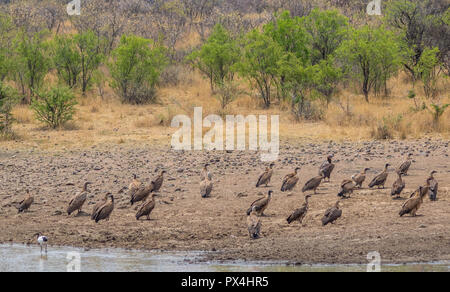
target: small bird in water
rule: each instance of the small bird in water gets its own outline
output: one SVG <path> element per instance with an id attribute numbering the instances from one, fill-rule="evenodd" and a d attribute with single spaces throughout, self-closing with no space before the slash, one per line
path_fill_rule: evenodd
<path id="1" fill-rule="evenodd" d="M 261 223 L 261 222 L 257 215 L 258 211 L 256 206 L 253 206 L 250 212 L 247 217 L 247 226 L 249 234 L 251 239 L 257 239 L 260 237 Z"/>
<path id="2" fill-rule="evenodd" d="M 346 179 L 342 181 L 341 185 L 341 189 L 339 193 L 336 195 L 339 197 L 345 198 L 349 198 L 350 197 L 345 195 L 349 193 L 353 195 L 353 191 L 356 186 L 356 183 L 352 180 Z"/>
<path id="3" fill-rule="evenodd" d="M 270 167 L 266 167 L 265 171 L 262 173 L 260 175 L 256 184 L 256 187 L 258 187 L 262 185 L 264 185 L 267 187 L 268 187 L 268 183 L 270 183 L 271 178 L 273 174 L 273 166 L 276 164 L 272 163 L 268 166 Z"/>
<path id="4" fill-rule="evenodd" d="M 26 191 L 26 197 L 20 202 L 19 203 L 17 207 L 18 211 L 18 213 L 24 212 L 24 211 L 28 210 L 34 201 L 34 197 L 30 194 L 28 188 Z"/>
<path id="5" fill-rule="evenodd" d="M 434 174 L 438 172 L 433 170 L 431 173 L 429 179 L 428 177 L 429 186 L 429 198 L 431 201 L 435 201 L 437 200 L 438 184 L 437 180 L 434 178 Z"/>
<path id="6" fill-rule="evenodd" d="M 299 179 L 298 172 L 299 169 L 300 171 L 300 167 L 296 167 L 294 173 L 287 174 L 283 179 L 281 190 L 282 192 L 289 191 L 290 191 L 294 188 L 297 183 Z"/>
<path id="7" fill-rule="evenodd" d="M 87 198 L 87 192 L 88 194 L 87 187 L 88 185 L 92 183 L 88 182 L 85 182 L 81 191 L 79 192 L 70 200 L 69 205 L 67 211 L 68 215 L 70 216 L 73 211 L 78 210 L 78 215 L 81 211 L 82 207 L 84 204 Z"/>
<path id="8" fill-rule="evenodd" d="M 150 215 L 156 204 L 155 199 L 156 196 L 158 196 L 157 194 L 153 193 L 150 200 L 148 200 L 145 202 L 143 204 L 139 209 L 136 215 L 136 220 L 139 220 L 141 217 L 146 216 L 148 221 L 149 219 L 150 221 Z"/>
<path id="9" fill-rule="evenodd" d="M 411 153 L 409 153 L 406 158 L 406 161 L 405 161 L 398 167 L 396 171 L 402 175 L 406 176 L 408 171 L 410 167 L 412 162 L 412 158 L 413 154 Z"/>
<path id="10" fill-rule="evenodd" d="M 289 224 L 290 224 L 294 221 L 298 221 L 301 225 L 304 218 L 305 217 L 309 207 L 309 203 L 308 201 L 311 196 L 310 194 L 309 194 L 305 196 L 305 201 L 301 207 L 293 211 L 293 213 L 286 219 L 288 223 Z"/>
<path id="11" fill-rule="evenodd" d="M 340 200 L 339 200 L 334 204 L 336 205 L 332 207 L 328 209 L 327 209 L 322 219 L 321 219 L 323 227 L 329 223 L 334 223 L 334 221 L 341 217 L 342 213 L 342 211 L 339 207 Z"/>
<path id="12" fill-rule="evenodd" d="M 264 211 L 268 206 L 271 200 L 272 195 L 273 191 L 271 190 L 269 190 L 267 196 L 256 200 L 252 203 L 250 207 L 247 211 L 247 216 L 248 214 L 249 216 L 253 209 L 257 212 L 258 216 L 264 216 Z"/>
<path id="13" fill-rule="evenodd" d="M 365 168 L 364 170 L 359 173 L 352 176 L 352 180 L 355 182 L 357 187 L 360 188 L 362 187 L 362 185 L 366 178 L 366 173 L 369 169 L 370 168 Z"/>
<path id="14" fill-rule="evenodd" d="M 403 179 L 402 178 L 402 174 L 401 172 L 397 172 L 398 177 L 396 181 L 393 184 L 391 191 L 391 195 L 393 199 L 397 199 L 400 198 L 400 195 L 403 190 L 405 187 L 405 183 Z"/>
<path id="15" fill-rule="evenodd" d="M 41 254 L 41 256 L 44 250 L 47 255 L 47 250 L 48 238 L 45 236 L 41 235 L 41 233 L 36 233 L 35 236 L 37 237 L 37 241 L 40 246 Z"/>
<path id="16" fill-rule="evenodd" d="M 332 158 L 334 157 L 334 154 L 331 154 L 327 156 L 327 161 L 323 162 L 319 169 L 319 175 L 323 174 L 325 179 L 326 178 L 327 178 L 329 183 L 330 179 L 330 177 L 333 170 L 335 166 L 332 162 Z"/>
<path id="17" fill-rule="evenodd" d="M 107 200 L 102 206 L 98 208 L 91 218 L 97 223 L 101 220 L 104 220 L 109 221 L 109 218 L 114 208 L 114 198 L 112 194 L 108 192 L 106 196 L 111 200 Z"/>
<path id="18" fill-rule="evenodd" d="M 384 165 L 386 166 L 385 167 L 383 171 L 373 178 L 369 185 L 369 188 L 371 188 L 375 186 L 378 186 L 378 188 L 382 187 L 384 190 L 384 186 L 386 182 L 388 175 L 388 167 L 391 165 L 388 163 Z"/>
<path id="19" fill-rule="evenodd" d="M 410 197 L 402 206 L 402 208 L 399 213 L 400 217 L 401 217 L 406 214 L 410 214 L 413 217 L 415 217 L 418 210 L 422 204 L 423 202 L 423 197 L 428 193 L 423 190 L 425 188 L 421 185 Z"/>

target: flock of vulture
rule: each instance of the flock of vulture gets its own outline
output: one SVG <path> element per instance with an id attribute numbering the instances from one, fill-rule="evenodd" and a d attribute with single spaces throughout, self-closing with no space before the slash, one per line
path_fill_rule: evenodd
<path id="1" fill-rule="evenodd" d="M 136 221 L 145 216 L 149 221 L 151 213 L 155 206 L 155 199 L 164 181 L 164 175 L 166 171 L 162 170 L 157 177 L 148 184 L 139 181 L 135 174 L 128 188 L 128 193 L 131 205 L 141 202 L 136 214 Z M 339 206 L 341 199 L 348 198 L 356 188 L 361 188 L 366 178 L 366 173 L 370 168 L 365 168 L 364 170 L 348 179 L 343 180 L 337 195 L 339 199 L 332 207 L 326 210 L 321 220 L 324 226 L 337 220 L 343 214 Z M 438 188 L 438 183 L 434 177 L 436 171 L 432 171 L 425 184 L 416 189 L 403 204 L 399 214 L 401 216 L 408 214 L 415 216 L 423 201 L 424 196 L 429 194 L 430 200 L 436 200 Z M 253 202 L 247 211 L 247 225 L 249 234 L 252 239 L 260 238 L 261 224 L 260 216 L 264 216 L 264 212 L 270 203 L 273 191 L 269 190 L 266 196 Z M 308 180 L 302 188 L 302 192 L 312 191 L 315 193 L 322 181 L 326 180 L 330 181 L 331 174 L 335 166 L 332 160 L 332 153 L 319 168 L 319 175 Z M 90 218 L 97 223 L 101 220 L 108 220 L 114 209 L 114 197 L 109 191 L 93 208 Z M 412 154 L 409 154 L 406 159 L 396 170 L 398 177 L 391 187 L 391 198 L 399 198 L 405 186 L 402 176 L 406 175 L 412 163 Z M 77 210 L 79 214 L 87 199 L 89 182 L 86 182 L 81 190 L 68 203 L 67 212 L 69 216 Z M 205 164 L 201 172 L 200 193 L 202 198 L 208 198 L 213 190 L 212 176 L 208 169 L 209 164 Z M 301 224 L 309 208 L 308 200 L 313 195 L 307 194 L 301 208 L 294 210 L 286 220 L 289 225 L 296 220 Z M 285 176 L 282 181 L 281 192 L 292 191 L 299 181 L 299 168 L 295 168 L 294 172 Z M 368 184 L 369 188 L 377 187 L 384 188 L 388 175 L 388 168 L 391 164 L 386 164 L 383 171 L 375 176 Z M 264 186 L 268 187 L 273 174 L 275 164 L 271 163 L 258 178 L 256 187 Z M 27 190 L 27 197 L 17 205 L 19 213 L 28 210 L 35 199 Z M 37 234 L 38 240 L 43 241 L 42 234 Z"/>

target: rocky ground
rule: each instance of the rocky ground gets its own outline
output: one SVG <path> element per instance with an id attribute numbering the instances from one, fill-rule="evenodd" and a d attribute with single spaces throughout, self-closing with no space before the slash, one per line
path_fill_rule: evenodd
<path id="1" fill-rule="evenodd" d="M 221 260 L 287 260 L 293 263 L 367 263 L 367 252 L 378 251 L 384 263 L 394 263 L 450 260 L 450 209 L 448 140 L 422 140 L 417 141 L 364 142 L 358 143 L 319 143 L 305 142 L 282 144 L 270 187 L 255 189 L 256 179 L 267 163 L 260 162 L 258 153 L 248 151 L 218 152 L 175 152 L 166 147 L 129 148 L 118 146 L 103 150 L 52 152 L 0 150 L 0 242 L 35 243 L 34 233 L 41 232 L 49 237 L 51 245 L 65 245 L 89 248 L 117 247 L 139 249 L 182 250 L 196 250 L 215 251 L 208 254 L 208 259 Z M 393 165 L 391 171 L 403 161 L 407 153 L 414 153 L 414 158 L 402 197 L 405 198 L 426 179 L 431 170 L 439 171 L 435 176 L 439 182 L 438 202 L 431 202 L 426 198 L 416 217 L 399 217 L 398 213 L 404 200 L 391 200 L 389 192 L 396 175 L 390 174 L 384 190 L 368 190 L 367 183 L 388 162 Z M 162 167 L 168 172 L 150 221 L 135 221 L 136 206 L 130 207 L 126 188 L 135 172 L 142 181 L 149 181 Z M 286 217 L 305 200 L 300 188 L 308 179 L 317 175 L 318 167 L 329 153 L 334 153 L 336 166 L 329 183 L 322 183 L 317 194 L 310 199 L 310 209 L 301 227 L 298 223 L 286 224 Z M 334 225 L 321 226 L 320 219 L 326 209 L 335 203 L 340 182 L 366 167 L 371 168 L 363 188 L 341 203 L 343 215 Z M 247 234 L 245 211 L 253 201 L 269 189 L 274 189 L 273 200 L 262 218 L 262 238 L 252 241 Z M 112 191 L 117 201 L 109 222 L 103 221 L 97 224 L 90 220 L 89 215 L 93 206 L 108 191 Z M 72 195 L 77 192 L 85 181 L 91 181 L 90 194 L 81 215 L 66 216 L 65 210 Z M 204 162 L 209 162 L 214 184 L 212 198 L 202 199 L 199 193 L 199 175 Z M 291 194 L 279 192 L 282 178 L 297 166 L 301 167 L 299 183 Z M 25 189 L 29 189 L 36 199 L 28 212 L 18 214 L 15 205 L 25 196 Z"/>

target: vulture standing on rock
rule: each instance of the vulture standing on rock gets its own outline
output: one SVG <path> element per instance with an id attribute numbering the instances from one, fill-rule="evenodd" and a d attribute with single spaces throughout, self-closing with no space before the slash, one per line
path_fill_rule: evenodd
<path id="1" fill-rule="evenodd" d="M 256 210 L 256 206 L 253 206 L 250 211 L 250 212 L 247 217 L 247 226 L 250 237 L 250 238 L 254 239 L 258 239 L 260 236 L 261 224 L 260 220 L 256 214 L 258 211 Z"/>
<path id="2" fill-rule="evenodd" d="M 156 194 L 152 194 L 151 199 L 146 202 L 144 202 L 142 206 L 139 209 L 136 215 L 136 220 L 139 220 L 141 217 L 146 216 L 148 221 L 149 219 L 150 221 L 150 215 L 155 206 L 156 202 L 155 201 L 155 197 L 159 195 Z"/>
<path id="3" fill-rule="evenodd" d="M 373 178 L 369 185 L 369 188 L 371 188 L 375 186 L 378 186 L 379 189 L 381 185 L 383 189 L 388 176 L 388 168 L 390 165 L 388 162 L 385 166 L 384 170 L 379 174 Z"/>
<path id="4" fill-rule="evenodd" d="M 264 216 L 264 211 L 268 206 L 270 202 L 273 191 L 269 189 L 267 197 L 261 198 L 253 202 L 250 207 L 247 211 L 247 216 L 248 214 L 249 216 L 253 209 L 257 212 L 258 216 Z"/>
<path id="5" fill-rule="evenodd" d="M 18 211 L 18 213 L 24 212 L 24 211 L 28 210 L 34 201 L 34 197 L 29 193 L 29 190 L 26 190 L 27 195 L 26 195 L 25 199 L 20 202 L 19 203 L 17 207 Z"/>
<path id="6" fill-rule="evenodd" d="M 271 163 L 267 169 L 260 175 L 256 184 L 256 187 L 258 187 L 262 185 L 264 185 L 267 187 L 269 182 L 270 182 L 273 172 L 273 169 L 274 163 Z"/>
<path id="7" fill-rule="evenodd" d="M 108 198 L 108 194 L 106 194 L 102 200 L 98 202 L 94 205 L 93 210 L 91 214 L 91 219 L 94 220 L 94 214 L 96 214 L 97 210 L 101 207 L 107 202 Z"/>
<path id="8" fill-rule="evenodd" d="M 340 191 L 337 195 L 338 197 L 349 198 L 346 196 L 344 196 L 348 193 L 352 194 L 355 187 L 356 187 L 356 183 L 352 180 L 346 179 L 342 181 L 341 185 L 341 189 Z"/>
<path id="9" fill-rule="evenodd" d="M 427 181 L 429 182 L 429 197 L 431 201 L 436 201 L 437 197 L 438 187 L 438 183 L 436 179 L 434 178 L 434 174 L 438 172 L 433 170 L 430 175 L 430 176 Z"/>
<path id="10" fill-rule="evenodd" d="M 302 221 L 306 215 L 309 205 L 308 199 L 312 196 L 308 194 L 308 195 L 305 196 L 305 201 L 302 206 L 302 207 L 295 210 L 294 211 L 286 220 L 287 220 L 288 224 L 291 224 L 292 222 L 297 220 L 301 225 Z"/>
<path id="11" fill-rule="evenodd" d="M 406 161 L 401 164 L 397 169 L 396 171 L 399 173 L 400 173 L 405 176 L 406 176 L 409 169 L 411 165 L 412 161 L 412 153 L 409 153 L 407 156 Z"/>
<path id="12" fill-rule="evenodd" d="M 312 178 L 306 182 L 302 189 L 302 192 L 307 192 L 305 191 L 313 190 L 314 192 L 314 194 L 316 194 L 316 190 L 320 184 L 322 180 L 325 177 L 323 173 L 322 172 L 319 176 Z"/>
<path id="13" fill-rule="evenodd" d="M 83 184 L 83 189 L 75 195 L 74 196 L 69 203 L 69 205 L 67 211 L 68 215 L 70 216 L 73 211 L 78 210 L 78 215 L 81 211 L 82 207 L 84 204 L 87 198 L 88 191 L 87 190 L 87 186 L 92 183 L 88 182 L 85 182 L 84 186 Z"/>
<path id="14" fill-rule="evenodd" d="M 352 180 L 356 183 L 355 188 L 357 185 L 360 189 L 362 186 L 363 182 L 364 182 L 366 177 L 366 173 L 369 169 L 370 168 L 366 168 L 361 172 L 352 176 Z"/>
<path id="15" fill-rule="evenodd" d="M 402 174 L 401 172 L 397 172 L 398 178 L 393 184 L 391 191 L 391 195 L 394 199 L 399 198 L 401 193 L 405 187 L 405 183 L 402 178 Z"/>
<path id="16" fill-rule="evenodd" d="M 335 206 L 330 208 L 327 210 L 326 211 L 322 219 L 321 219 L 323 227 L 329 223 L 332 223 L 340 217 L 341 217 L 342 213 L 342 210 L 339 209 L 339 205 L 340 201 L 339 199 L 335 204 Z"/>
<path id="17" fill-rule="evenodd" d="M 323 174 L 325 179 L 326 177 L 330 182 L 330 176 L 335 166 L 332 162 L 332 158 L 335 156 L 332 154 L 327 156 L 327 161 L 322 164 L 319 169 L 319 175 Z"/>
<path id="18" fill-rule="evenodd" d="M 428 192 L 423 191 L 423 186 L 420 186 L 410 197 L 402 206 L 402 208 L 400 212 L 399 213 L 400 217 L 406 214 L 410 214 L 413 217 L 415 217 L 417 211 L 420 207 L 423 202 L 423 198 L 426 194 Z"/>
<path id="19" fill-rule="evenodd" d="M 298 170 L 301 168 L 297 167 L 294 172 L 287 175 L 283 178 L 283 182 L 281 187 L 281 191 L 283 192 L 292 190 L 298 182 L 299 178 L 297 174 L 298 174 Z"/>
<path id="20" fill-rule="evenodd" d="M 107 200 L 101 207 L 96 210 L 96 211 L 92 216 L 92 220 L 95 220 L 96 224 L 97 223 L 101 220 L 105 220 L 109 221 L 109 218 L 114 208 L 114 198 L 112 194 L 110 193 L 109 192 L 106 196 L 111 200 L 109 201 Z"/>
<path id="21" fill-rule="evenodd" d="M 206 198 L 209 197 L 213 188 L 213 184 L 211 180 L 210 176 L 206 176 L 204 180 L 200 183 L 200 193 L 202 198 Z"/>

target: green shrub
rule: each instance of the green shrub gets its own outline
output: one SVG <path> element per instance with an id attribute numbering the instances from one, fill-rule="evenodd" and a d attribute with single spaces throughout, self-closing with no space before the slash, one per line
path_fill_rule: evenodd
<path id="1" fill-rule="evenodd" d="M 38 98 L 33 101 L 31 107 L 34 110 L 37 120 L 44 123 L 49 127 L 54 129 L 64 125 L 67 121 L 71 120 L 75 111 L 75 106 L 77 103 L 74 95 L 68 87 L 61 87 L 57 86 L 45 92 L 37 94 Z"/>
<path id="2" fill-rule="evenodd" d="M 14 120 L 13 115 L 12 117 L 11 111 L 14 105 L 17 101 L 17 94 L 14 89 L 10 87 L 5 85 L 0 81 L 0 136 L 5 137 L 12 137 L 13 135 L 12 128 L 12 124 Z"/>

